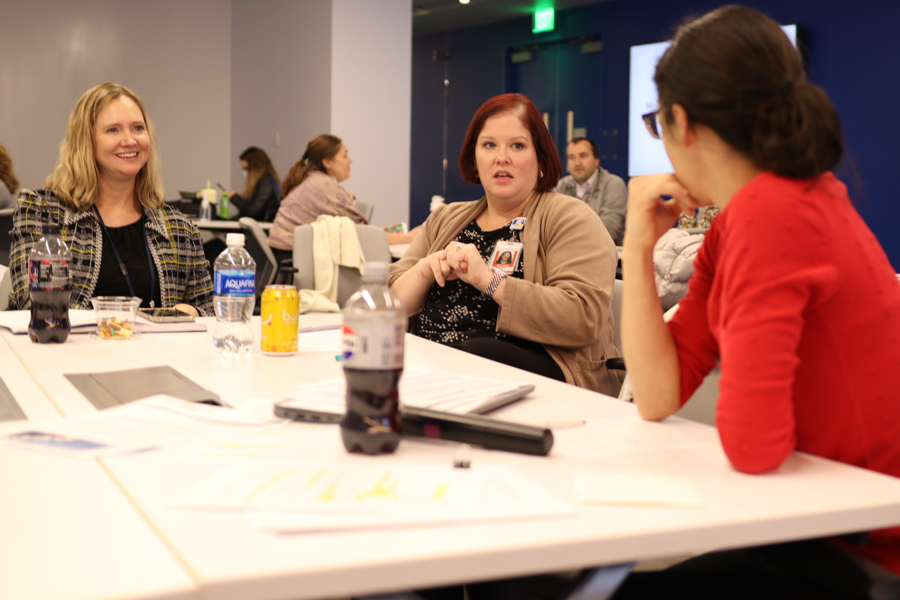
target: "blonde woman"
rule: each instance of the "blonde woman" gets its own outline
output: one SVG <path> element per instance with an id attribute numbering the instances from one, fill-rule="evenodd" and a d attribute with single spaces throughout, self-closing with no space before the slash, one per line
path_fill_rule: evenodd
<path id="1" fill-rule="evenodd" d="M 102 83 L 83 94 L 69 118 L 66 134 L 61 144 L 59 163 L 46 181 L 46 189 L 21 191 L 14 220 L 10 267 L 13 285 L 9 306 L 19 309 L 29 309 L 28 254 L 46 224 L 57 224 L 72 253 L 70 268 L 70 308 L 90 308 L 90 298 L 103 295 L 137 296 L 143 300 L 142 306 L 174 307 L 194 315 L 213 315 L 211 280 L 198 231 L 184 215 L 165 204 L 154 130 L 140 98 L 128 88 L 114 83 Z"/>

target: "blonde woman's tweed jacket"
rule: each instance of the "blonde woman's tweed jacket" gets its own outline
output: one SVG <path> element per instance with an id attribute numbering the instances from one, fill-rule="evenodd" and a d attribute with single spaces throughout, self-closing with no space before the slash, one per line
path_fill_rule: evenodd
<path id="1" fill-rule="evenodd" d="M 30 309 L 30 299 L 28 291 L 28 253 L 40 237 L 43 223 L 59 224 L 61 234 L 71 253 L 70 278 L 72 289 L 69 306 L 73 308 L 89 309 L 100 271 L 103 230 L 93 211 L 74 211 L 64 207 L 49 189 L 35 191 L 24 190 L 20 193 L 14 218 L 10 264 L 12 287 L 9 299 L 9 307 L 15 309 Z M 160 209 L 144 208 L 149 246 L 159 280 L 162 305 L 168 307 L 182 302 L 196 307 L 204 317 L 213 315 L 213 289 L 208 267 L 197 228 L 179 211 L 167 205 Z"/>

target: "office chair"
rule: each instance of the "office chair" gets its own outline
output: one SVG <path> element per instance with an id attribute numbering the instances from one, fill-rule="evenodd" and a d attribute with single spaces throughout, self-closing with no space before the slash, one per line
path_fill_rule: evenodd
<path id="1" fill-rule="evenodd" d="M 294 231 L 293 256 L 293 266 L 295 270 L 294 283 L 298 289 L 315 289 L 313 250 L 313 231 L 312 226 L 307 224 L 296 227 Z M 382 228 L 377 226 L 357 224 L 356 230 L 360 246 L 366 261 L 371 262 L 377 261 L 390 263 L 392 259 L 386 234 Z M 361 275 L 357 269 L 341 266 L 338 272 L 337 304 L 343 307 L 348 298 L 360 287 Z"/>
<path id="2" fill-rule="evenodd" d="M 15 212 L 16 208 L 8 208 L 4 209 L 0 209 L 0 264 L 8 267 L 10 260 L 11 244 L 12 240 L 11 231 L 13 227 L 13 216 Z"/>
<path id="3" fill-rule="evenodd" d="M 623 354 L 620 328 L 621 318 L 621 310 L 623 291 L 624 286 L 623 281 L 619 279 L 615 279 L 612 300 L 612 308 L 614 323 L 614 345 L 621 355 Z M 606 361 L 606 365 L 608 369 L 625 370 L 624 358 L 611 358 Z"/>
<path id="4" fill-rule="evenodd" d="M 12 287 L 12 278 L 9 269 L 4 265 L 0 265 L 0 310 L 6 310 L 8 307 L 9 297 Z"/>
<path id="5" fill-rule="evenodd" d="M 261 296 L 267 285 L 282 283 L 289 283 L 294 270 L 289 261 L 280 263 L 275 258 L 268 244 L 267 235 L 256 220 L 250 217 L 241 217 L 238 222 L 245 235 L 245 248 L 257 264 L 256 279 L 256 298 L 255 311 L 256 315 L 261 306 Z"/>
<path id="6" fill-rule="evenodd" d="M 356 201 L 356 206 L 357 210 L 364 216 L 367 222 L 371 223 L 371 217 L 374 210 L 374 205 L 370 203 L 360 201 Z"/>

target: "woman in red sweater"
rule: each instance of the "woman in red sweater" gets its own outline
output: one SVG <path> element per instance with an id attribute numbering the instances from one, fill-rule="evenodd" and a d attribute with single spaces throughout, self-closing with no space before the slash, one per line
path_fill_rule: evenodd
<path id="1" fill-rule="evenodd" d="M 623 263 L 625 285 L 622 316 L 623 350 L 641 417 L 661 421 L 679 409 L 718 361 L 721 371 L 716 423 L 724 449 L 734 468 L 747 473 L 771 473 L 795 449 L 900 477 L 900 285 L 882 248 L 852 205 L 845 186 L 830 172 L 843 155 L 840 119 L 825 92 L 807 80 L 800 55 L 774 21 L 753 9 L 728 5 L 683 26 L 655 69 L 660 109 L 644 117 L 650 134 L 662 138 L 676 174 L 635 178 L 630 181 Z M 815 541 L 709 555 L 659 573 L 630 578 L 615 598 L 650 597 L 650 589 L 664 589 L 667 597 L 768 597 L 865 598 L 870 582 L 833 543 Z M 679 213 L 714 204 L 720 209 L 695 263 L 696 271 L 674 320 L 664 323 L 654 283 L 652 253 L 656 240 L 677 221 Z M 886 568 L 900 574 L 900 528 L 870 532 L 864 545 L 849 549 L 866 554 Z"/>

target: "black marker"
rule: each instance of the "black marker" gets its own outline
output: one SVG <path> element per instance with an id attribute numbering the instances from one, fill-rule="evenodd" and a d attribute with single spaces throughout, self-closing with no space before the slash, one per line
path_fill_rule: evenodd
<path id="1" fill-rule="evenodd" d="M 486 448 L 533 455 L 548 455 L 553 444 L 553 435 L 550 429 L 501 421 L 480 415 L 450 413 L 406 406 L 402 406 L 400 410 L 404 436 L 447 440 L 476 445 Z"/>

